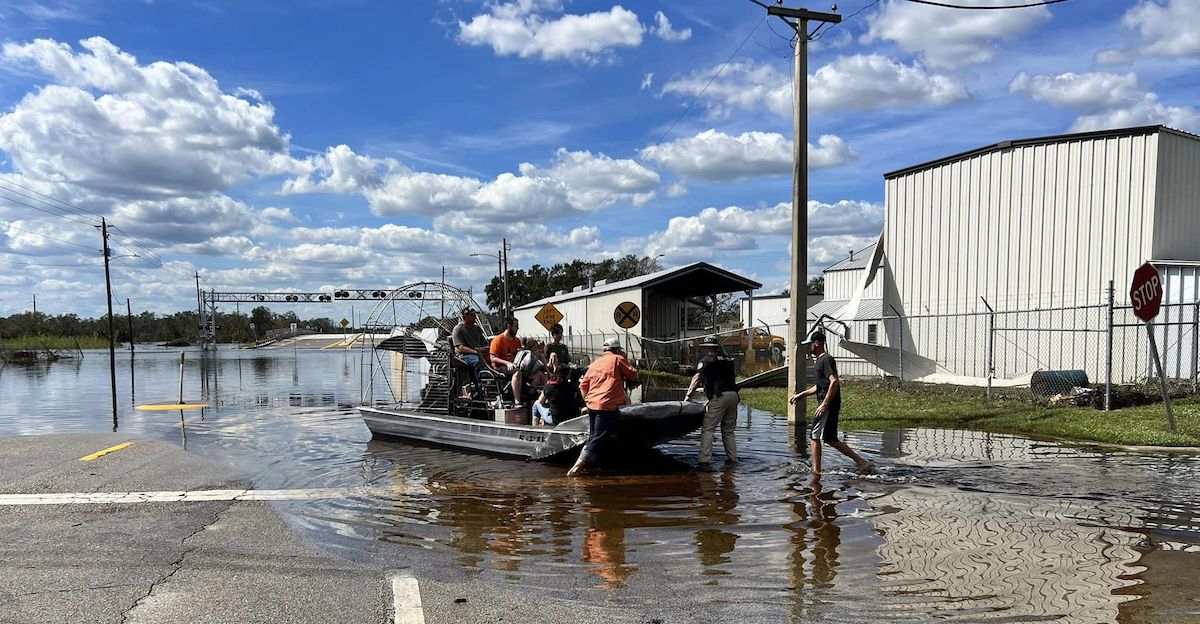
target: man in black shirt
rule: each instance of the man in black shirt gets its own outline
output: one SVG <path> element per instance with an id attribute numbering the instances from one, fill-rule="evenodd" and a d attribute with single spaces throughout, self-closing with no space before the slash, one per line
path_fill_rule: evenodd
<path id="1" fill-rule="evenodd" d="M 836 361 L 826 350 L 826 335 L 820 331 L 814 331 L 805 342 L 814 358 L 814 369 L 816 377 L 816 384 L 810 388 L 790 397 L 789 403 L 794 403 L 801 398 L 815 395 L 819 402 L 815 412 L 810 436 L 812 469 L 813 474 L 821 474 L 822 441 L 826 442 L 854 461 L 860 473 L 874 472 L 875 468 L 874 464 L 865 460 L 837 437 L 837 425 L 842 402 Z"/>
<path id="2" fill-rule="evenodd" d="M 734 432 L 739 401 L 733 360 L 723 353 L 716 336 L 709 336 L 700 345 L 703 357 L 697 365 L 697 370 L 683 399 L 687 401 L 702 383 L 708 401 L 701 433 L 701 441 L 698 462 L 701 468 L 707 468 L 710 464 L 716 428 L 720 424 L 727 465 L 738 462 Z"/>
<path id="3" fill-rule="evenodd" d="M 563 327 L 559 324 L 555 323 L 550 327 L 551 341 L 545 348 L 548 368 L 552 373 L 559 365 L 570 366 L 570 356 L 566 345 L 562 342 L 563 334 Z"/>

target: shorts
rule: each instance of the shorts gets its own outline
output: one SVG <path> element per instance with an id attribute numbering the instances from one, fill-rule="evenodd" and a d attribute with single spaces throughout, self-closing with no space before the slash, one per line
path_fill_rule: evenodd
<path id="1" fill-rule="evenodd" d="M 815 419 L 812 425 L 810 435 L 810 439 L 830 443 L 839 441 L 837 434 L 838 419 L 840 411 L 840 405 L 829 409 L 819 418 Z"/>

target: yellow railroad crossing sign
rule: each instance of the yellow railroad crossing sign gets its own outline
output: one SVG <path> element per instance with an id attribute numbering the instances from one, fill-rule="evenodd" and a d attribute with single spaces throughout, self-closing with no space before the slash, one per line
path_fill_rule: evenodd
<path id="1" fill-rule="evenodd" d="M 560 322 L 564 318 L 562 314 L 553 304 L 547 303 L 541 307 L 541 308 L 534 318 L 548 330 L 555 324 Z"/>
<path id="2" fill-rule="evenodd" d="M 641 313 L 639 308 L 634 302 L 623 302 L 616 307 L 614 311 L 614 319 L 618 326 L 625 329 L 629 329 L 636 325 L 640 320 Z"/>
<path id="3" fill-rule="evenodd" d="M 345 328 L 351 323 L 347 319 L 343 318 L 339 323 L 341 327 Z"/>

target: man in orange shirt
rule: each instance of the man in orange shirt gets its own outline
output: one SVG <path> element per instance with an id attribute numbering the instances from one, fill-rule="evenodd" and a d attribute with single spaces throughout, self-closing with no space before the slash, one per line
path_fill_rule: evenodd
<path id="1" fill-rule="evenodd" d="M 585 467 L 595 463 L 598 453 L 611 444 L 616 435 L 619 407 L 628 403 L 625 387 L 628 382 L 636 383 L 638 379 L 637 371 L 627 360 L 618 338 L 608 338 L 603 344 L 604 353 L 591 364 L 580 382 L 580 391 L 588 408 L 590 437 L 574 466 L 568 471 L 568 476 L 574 476 Z"/>
<path id="2" fill-rule="evenodd" d="M 520 408 L 522 402 L 523 373 L 515 363 L 517 351 L 521 349 L 523 343 L 517 336 L 518 322 L 515 318 L 507 317 L 505 330 L 493 338 L 490 344 L 490 357 L 492 365 L 495 369 L 511 377 L 511 386 L 514 403 Z"/>

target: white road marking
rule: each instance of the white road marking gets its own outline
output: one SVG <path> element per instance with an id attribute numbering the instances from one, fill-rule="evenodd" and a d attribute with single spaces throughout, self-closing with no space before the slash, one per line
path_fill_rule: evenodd
<path id="1" fill-rule="evenodd" d="M 79 504 L 122 504 L 164 502 L 258 501 L 337 499 L 372 494 L 372 490 L 360 489 L 309 488 L 311 489 L 272 490 L 237 489 L 219 490 L 120 492 L 102 492 L 27 494 L 0 494 L 0 506 Z"/>
<path id="2" fill-rule="evenodd" d="M 418 579 L 402 576 L 393 576 L 392 581 L 394 604 L 394 624 L 424 624 L 425 621 L 421 601 Z"/>

